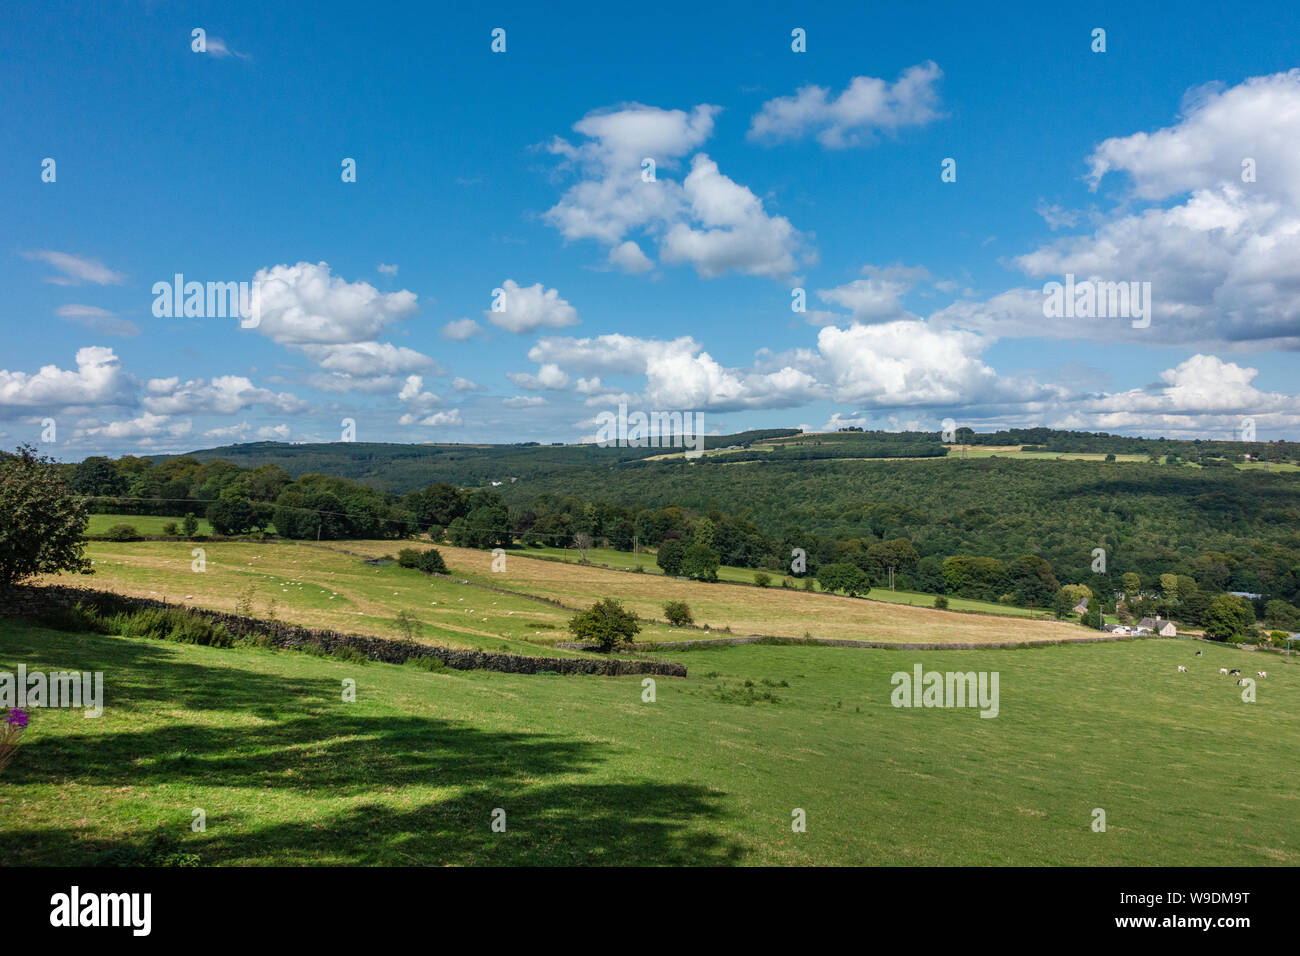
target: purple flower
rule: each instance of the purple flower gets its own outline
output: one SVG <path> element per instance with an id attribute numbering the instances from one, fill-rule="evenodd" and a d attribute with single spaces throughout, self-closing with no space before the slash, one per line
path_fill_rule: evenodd
<path id="1" fill-rule="evenodd" d="M 21 709 L 15 708 L 10 710 L 5 723 L 15 725 L 20 729 L 26 728 L 29 720 L 29 716 L 27 712 Z"/>

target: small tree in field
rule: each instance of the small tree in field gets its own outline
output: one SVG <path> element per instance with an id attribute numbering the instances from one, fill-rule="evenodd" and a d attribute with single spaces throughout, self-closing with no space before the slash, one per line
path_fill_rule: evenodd
<path id="1" fill-rule="evenodd" d="M 693 623 L 693 616 L 687 603 L 682 601 L 669 601 L 664 606 L 665 619 L 670 623 L 676 626 L 685 626 Z"/>
<path id="2" fill-rule="evenodd" d="M 408 641 L 414 640 L 421 627 L 421 622 L 409 611 L 401 608 L 396 615 L 392 623 L 394 628 Z"/>
<path id="3" fill-rule="evenodd" d="M 608 652 L 622 644 L 631 642 L 641 628 L 635 616 L 624 609 L 618 601 L 606 598 L 585 611 L 576 614 L 570 621 L 568 627 L 577 640 L 595 643 L 600 650 Z"/>
<path id="4" fill-rule="evenodd" d="M 193 513 L 187 513 L 184 518 L 181 525 L 184 536 L 191 539 L 198 531 L 198 521 Z"/>
<path id="5" fill-rule="evenodd" d="M 50 458 L 37 455 L 30 445 L 20 445 L 14 454 L 0 452 L 0 587 L 7 587 L 36 574 L 69 571 L 86 574 L 93 573 L 90 561 L 84 557 L 84 535 L 88 520 L 84 505 L 75 498 L 59 477 Z"/>

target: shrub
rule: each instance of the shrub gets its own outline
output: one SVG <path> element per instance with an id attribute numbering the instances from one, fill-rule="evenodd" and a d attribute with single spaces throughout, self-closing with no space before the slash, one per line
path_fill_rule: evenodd
<path id="1" fill-rule="evenodd" d="M 761 572 L 756 572 L 754 575 L 754 584 L 761 588 L 766 588 L 770 585 L 771 577 L 767 573 Z"/>
<path id="2" fill-rule="evenodd" d="M 407 666 L 430 672 L 441 672 L 448 669 L 446 664 L 440 658 L 433 656 L 414 656 L 409 658 L 403 663 Z"/>
<path id="3" fill-rule="evenodd" d="M 350 663 L 363 665 L 369 663 L 369 658 L 357 649 L 347 645 L 343 645 L 334 649 L 331 656 L 340 661 Z"/>
<path id="4" fill-rule="evenodd" d="M 255 633 L 253 634 L 246 634 L 239 638 L 236 643 L 241 646 L 265 649 L 270 649 L 276 647 L 270 635 L 263 633 Z"/>
<path id="5" fill-rule="evenodd" d="M 104 535 L 105 539 L 111 541 L 133 541 L 140 540 L 140 534 L 134 526 L 122 523 L 124 524 L 116 524 L 107 529 Z"/>
<path id="6" fill-rule="evenodd" d="M 221 624 L 184 612 L 178 612 L 172 620 L 172 627 L 167 639 L 180 643 L 226 648 L 234 646 L 234 636 Z"/>
<path id="7" fill-rule="evenodd" d="M 412 568 L 431 574 L 447 574 L 448 570 L 442 555 L 435 547 L 422 551 L 412 548 L 406 548 L 398 551 L 397 562 L 401 567 Z"/>
<path id="8" fill-rule="evenodd" d="M 759 691 L 752 680 L 747 680 L 739 685 L 722 685 L 714 688 L 713 692 L 717 699 L 725 703 L 734 703 L 748 706 L 758 702 L 779 703 L 780 699 L 769 691 Z"/>
<path id="9" fill-rule="evenodd" d="M 95 608 L 80 602 L 71 607 L 50 609 L 42 612 L 36 618 L 43 625 L 52 629 L 73 632 L 108 633 L 107 622 L 103 621 Z"/>
<path id="10" fill-rule="evenodd" d="M 124 637 L 172 641 L 182 643 L 227 648 L 234 645 L 236 639 L 223 625 L 178 608 L 147 608 L 131 612 L 119 613 L 104 623 L 110 628 L 109 633 L 117 633 Z"/>
<path id="11" fill-rule="evenodd" d="M 814 591 L 816 586 L 815 581 L 811 576 L 804 579 L 803 586 L 803 590 L 808 591 Z"/>
<path id="12" fill-rule="evenodd" d="M 640 625 L 635 616 L 624 609 L 618 601 L 606 598 L 587 610 L 574 615 L 568 626 L 576 640 L 593 642 L 599 649 L 607 652 L 622 644 L 630 643 L 640 630 Z"/>
<path id="13" fill-rule="evenodd" d="M 184 518 L 181 525 L 183 533 L 186 537 L 192 537 L 198 532 L 198 521 L 193 513 L 187 513 Z"/>
<path id="14" fill-rule="evenodd" d="M 950 606 L 948 600 L 944 595 L 939 595 L 935 597 L 933 605 L 935 609 L 946 609 Z"/>
<path id="15" fill-rule="evenodd" d="M 681 601 L 670 601 L 664 605 L 664 612 L 666 620 L 670 623 L 677 626 L 683 626 L 693 624 L 693 618 L 688 603 Z"/>
<path id="16" fill-rule="evenodd" d="M 171 521 L 164 523 L 162 531 L 164 535 L 171 537 L 179 536 L 180 531 L 177 522 Z"/>

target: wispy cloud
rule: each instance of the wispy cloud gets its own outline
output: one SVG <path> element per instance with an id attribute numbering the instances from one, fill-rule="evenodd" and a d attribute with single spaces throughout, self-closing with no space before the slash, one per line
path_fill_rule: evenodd
<path id="1" fill-rule="evenodd" d="M 233 57 L 247 61 L 252 59 L 251 55 L 233 49 L 220 37 L 208 34 L 205 39 L 205 49 L 194 52 L 202 53 L 218 59 Z"/>
<path id="2" fill-rule="evenodd" d="M 52 250 L 35 250 L 23 253 L 24 258 L 43 262 L 57 269 L 62 275 L 45 277 L 44 281 L 54 284 L 68 286 L 89 283 L 101 285 L 122 285 L 127 275 L 107 268 L 99 259 L 87 258 Z"/>
<path id="3" fill-rule="evenodd" d="M 118 317 L 115 313 L 96 306 L 77 304 L 69 304 L 57 308 L 54 313 L 59 317 L 78 324 L 104 335 L 126 337 L 138 336 L 142 331 L 135 323 Z"/>

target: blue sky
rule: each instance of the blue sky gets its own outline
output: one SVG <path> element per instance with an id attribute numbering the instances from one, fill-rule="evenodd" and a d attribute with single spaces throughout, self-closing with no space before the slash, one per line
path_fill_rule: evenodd
<path id="1" fill-rule="evenodd" d="M 359 441 L 577 441 L 592 434 L 595 415 L 617 407 L 702 410 L 709 432 L 780 426 L 937 428 L 944 417 L 978 428 L 1039 424 L 1136 434 L 1229 438 L 1248 417 L 1262 439 L 1300 436 L 1295 364 L 1300 334 L 1300 88 L 1296 5 L 1080 5 L 1063 12 L 1022 5 L 941 4 L 865 12 L 860 4 L 554 7 L 501 4 L 479 12 L 410 5 L 289 5 L 144 3 L 11 3 L 0 37 L 0 283 L 0 442 L 33 441 L 57 457 L 173 451 L 255 439 L 336 441 L 342 418 L 354 419 Z M 226 317 L 156 317 L 152 287 L 179 272 L 192 282 L 260 281 L 262 318 L 255 329 Z M 1150 325 L 1135 328 L 1128 316 L 1044 318 L 1043 285 L 1066 277 L 1151 284 Z M 807 312 L 791 311 L 793 288 L 805 289 Z M 792 29 L 806 30 L 806 52 L 791 51 Z M 956 182 L 941 181 L 943 159 L 956 159 Z M 343 159 L 356 160 L 356 182 L 341 181 Z M 505 53 L 490 50 L 495 27 L 506 30 Z M 656 159 L 654 183 L 641 179 L 643 158 Z M 192 50 L 194 28 L 206 30 L 206 52 Z M 493 289 L 506 289 L 504 312 L 492 312 Z M 1091 50 L 1096 27 L 1105 29 L 1106 52 Z"/>

